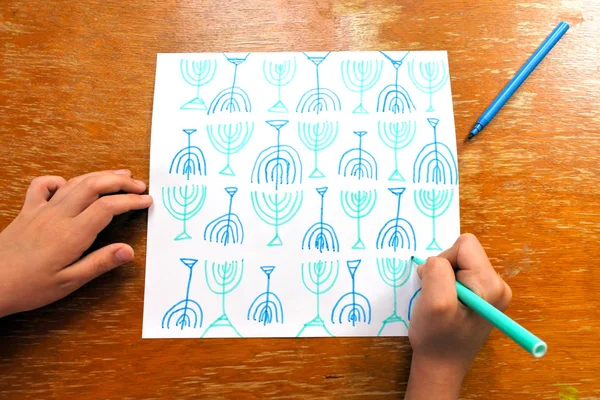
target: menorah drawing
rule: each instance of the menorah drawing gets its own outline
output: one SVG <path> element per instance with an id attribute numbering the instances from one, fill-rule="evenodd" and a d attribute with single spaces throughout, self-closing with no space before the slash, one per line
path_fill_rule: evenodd
<path id="1" fill-rule="evenodd" d="M 416 132 L 416 122 L 410 121 L 396 122 L 398 121 L 390 122 L 378 121 L 378 130 L 379 136 L 384 144 L 394 152 L 394 170 L 387 180 L 394 181 L 400 181 L 404 183 L 405 179 L 399 170 L 398 154 L 400 150 L 408 146 L 414 139 Z"/>
<path id="2" fill-rule="evenodd" d="M 191 238 L 187 231 L 187 222 L 199 213 L 205 203 L 206 195 L 206 186 L 192 185 L 182 185 L 184 186 L 163 187 L 161 191 L 162 193 L 162 201 L 165 208 L 172 217 L 182 222 L 183 227 L 181 233 L 174 238 L 175 241 L 186 240 Z"/>
<path id="3" fill-rule="evenodd" d="M 191 146 L 191 135 L 196 132 L 196 129 L 183 129 L 183 132 L 187 134 L 187 146 L 180 150 L 173 158 L 169 170 L 169 174 L 178 174 L 185 175 L 188 181 L 191 175 L 206 175 L 206 163 L 204 155 L 201 149 L 196 146 Z"/>
<path id="4" fill-rule="evenodd" d="M 206 227 L 204 233 L 204 240 L 220 243 L 226 246 L 230 243 L 233 244 L 242 244 L 244 239 L 244 230 L 243 225 L 238 215 L 232 212 L 233 197 L 239 189 L 235 187 L 226 187 L 225 190 L 229 197 L 229 205 L 227 213 L 211 221 Z"/>
<path id="5" fill-rule="evenodd" d="M 183 104 L 180 108 L 182 110 L 193 110 L 206 111 L 207 107 L 204 100 L 200 96 L 200 90 L 201 86 L 205 86 L 213 80 L 217 67 L 217 60 L 192 60 L 182 59 L 180 62 L 180 69 L 183 80 L 188 84 L 196 88 L 195 97 Z"/>
<path id="6" fill-rule="evenodd" d="M 437 134 L 436 130 L 440 119 L 434 118 L 427 118 L 428 123 L 433 127 L 434 141 L 424 146 L 417 156 L 414 163 L 413 170 L 413 182 L 418 183 L 424 181 L 428 183 L 443 184 L 458 184 L 458 168 L 452 151 L 443 143 L 437 141 Z"/>
<path id="7" fill-rule="evenodd" d="M 339 252 L 339 242 L 334 228 L 329 224 L 324 222 L 324 196 L 327 191 L 327 187 L 316 188 L 317 193 L 321 196 L 320 209 L 320 218 L 318 222 L 314 224 L 308 229 L 303 238 L 302 245 L 302 250 L 314 248 L 320 252 L 326 251 Z"/>
<path id="8" fill-rule="evenodd" d="M 424 215 L 432 219 L 432 240 L 426 248 L 428 250 L 436 250 L 441 251 L 442 249 L 436 241 L 436 218 L 438 218 L 445 214 L 452 202 L 453 196 L 453 189 L 430 189 L 421 189 L 414 191 L 414 201 L 419 211 Z"/>
<path id="9" fill-rule="evenodd" d="M 254 122 L 237 122 L 239 123 L 219 124 L 215 126 L 211 125 L 207 125 L 207 133 L 210 141 L 215 150 L 226 156 L 226 165 L 218 174 L 229 176 L 236 176 L 230 164 L 231 155 L 239 152 L 249 141 L 254 131 Z"/>
<path id="10" fill-rule="evenodd" d="M 248 309 L 247 318 L 249 321 L 251 317 L 255 321 L 262 324 L 265 326 L 274 322 L 284 324 L 284 313 L 282 303 L 277 295 L 270 290 L 270 277 L 276 266 L 260 266 L 261 269 L 267 277 L 267 284 L 266 291 L 257 296 Z"/>
<path id="11" fill-rule="evenodd" d="M 236 85 L 236 83 L 238 68 L 247 58 L 251 54 L 249 53 L 242 57 L 228 55 L 224 53 L 225 58 L 234 66 L 234 72 L 231 86 L 224 89 L 215 96 L 210 105 L 207 113 L 210 115 L 219 112 L 227 112 L 231 113 L 238 112 L 251 112 L 251 102 L 247 93 L 240 87 Z"/>
<path id="12" fill-rule="evenodd" d="M 358 147 L 350 149 L 344 153 L 340 159 L 338 170 L 338 175 L 357 177 L 359 180 L 364 178 L 377 180 L 377 163 L 372 154 L 363 149 L 363 137 L 368 133 L 365 131 L 354 131 L 354 134 L 358 136 L 359 140 Z"/>
<path id="13" fill-rule="evenodd" d="M 331 318 L 331 322 L 335 324 L 336 320 L 340 325 L 344 321 L 351 323 L 353 327 L 358 323 L 363 323 L 370 324 L 371 320 L 371 308 L 370 301 L 362 294 L 356 291 L 355 286 L 355 275 L 358 268 L 361 263 L 361 260 L 351 260 L 347 262 L 347 267 L 351 277 L 351 291 L 346 293 L 337 301 L 332 310 Z"/>
<path id="14" fill-rule="evenodd" d="M 340 196 L 342 208 L 346 215 L 351 218 L 356 219 L 357 223 L 357 239 L 355 243 L 351 249 L 362 250 L 366 248 L 361 236 L 361 219 L 369 215 L 374 208 L 377 198 L 377 190 L 367 191 L 360 191 L 342 191 Z"/>
<path id="15" fill-rule="evenodd" d="M 320 85 L 319 72 L 319 67 L 325 60 L 330 53 L 331 52 L 325 53 L 302 53 L 315 65 L 316 75 L 316 88 L 310 89 L 302 95 L 297 106 L 296 111 L 301 113 L 308 112 L 314 112 L 318 114 L 323 111 L 341 111 L 341 102 L 337 94 L 330 89 L 321 87 Z"/>
<path id="16" fill-rule="evenodd" d="M 180 260 L 189 270 L 189 275 L 187 283 L 185 298 L 174 305 L 163 315 L 161 327 L 164 328 L 170 329 L 172 319 L 175 318 L 174 322 L 176 327 L 182 330 L 186 328 L 198 328 L 202 327 L 203 317 L 203 312 L 199 303 L 189 297 L 190 287 L 194 267 L 198 260 L 189 258 L 181 258 Z"/>
<path id="17" fill-rule="evenodd" d="M 333 336 L 327 328 L 323 319 L 320 313 L 320 297 L 331 289 L 337 280 L 339 272 L 339 261 L 317 261 L 306 264 L 302 263 L 301 270 L 302 282 L 306 289 L 315 295 L 316 299 L 316 316 L 303 325 L 296 337 L 300 337 L 305 332 L 314 332 L 309 336 L 325 336 L 323 335 Z M 320 330 L 324 332 L 319 334 Z"/>
<path id="18" fill-rule="evenodd" d="M 389 60 L 395 69 L 395 79 L 394 83 L 387 86 L 381 91 L 378 97 L 377 108 L 377 112 L 391 112 L 395 114 L 406 112 L 404 111 L 412 112 L 416 110 L 416 108 L 407 90 L 403 86 L 399 85 L 399 69 L 402 65 L 403 61 L 410 52 L 408 52 L 399 60 L 393 59 L 382 51 L 381 54 Z"/>
<path id="19" fill-rule="evenodd" d="M 267 120 L 266 123 L 275 128 L 277 132 L 276 144 L 265 149 L 259 154 L 255 162 L 252 170 L 251 179 L 251 183 L 275 183 L 275 189 L 277 190 L 280 184 L 293 184 L 298 180 L 300 184 L 302 181 L 302 164 L 298 152 L 292 147 L 288 145 L 282 145 L 280 140 L 281 130 L 289 121 L 287 120 Z"/>
<path id="20" fill-rule="evenodd" d="M 397 207 L 395 217 L 386 222 L 378 234 L 376 245 L 376 249 L 382 249 L 385 247 L 393 248 L 394 252 L 399 248 L 403 249 L 416 250 L 416 237 L 414 229 L 411 223 L 405 219 L 400 217 L 400 210 L 401 196 L 406 189 L 404 188 L 389 188 L 388 190 L 393 194 L 397 196 Z"/>
<path id="21" fill-rule="evenodd" d="M 412 262 L 409 260 L 403 260 L 396 258 L 377 258 L 377 266 L 379 275 L 385 284 L 392 288 L 393 296 L 393 311 L 383 322 L 378 334 L 380 337 L 388 324 L 402 323 L 408 330 L 408 325 L 403 318 L 398 315 L 397 308 L 397 289 L 407 283 L 411 275 L 412 269 Z"/>
<path id="22" fill-rule="evenodd" d="M 293 219 L 298 212 L 302 204 L 303 198 L 303 191 L 289 192 L 280 192 L 270 193 L 253 191 L 251 194 L 252 205 L 255 212 L 260 219 L 266 224 L 274 227 L 274 236 L 267 245 L 268 247 L 281 246 L 283 243 L 279 233 L 279 228 Z"/>
<path id="23" fill-rule="evenodd" d="M 429 95 L 429 107 L 425 112 L 434 112 L 432 101 L 433 94 L 439 91 L 448 81 L 448 73 L 443 61 L 435 62 L 424 62 L 420 61 L 418 67 L 418 73 L 415 73 L 416 65 L 416 60 L 412 60 L 408 62 L 408 73 L 411 80 L 415 86 L 424 93 Z"/>
<path id="24" fill-rule="evenodd" d="M 412 312 L 412 308 L 414 304 L 414 302 L 422 290 L 422 287 L 415 291 L 415 292 L 412 296 L 409 302 L 408 311 L 408 320 L 410 323 Z"/>
<path id="25" fill-rule="evenodd" d="M 212 293 L 221 296 L 221 314 L 214 322 L 210 324 L 204 332 L 201 337 L 205 337 L 211 329 L 221 329 L 219 328 L 231 329 L 238 337 L 242 337 L 230 320 L 227 314 L 225 305 L 226 295 L 236 289 L 242 279 L 244 267 L 244 260 L 239 261 L 234 261 L 218 263 L 212 262 L 210 267 L 208 261 L 205 261 L 205 276 L 207 284 Z"/>
<path id="26" fill-rule="evenodd" d="M 338 133 L 339 123 L 337 122 L 326 121 L 322 122 L 298 122 L 298 134 L 305 147 L 314 153 L 314 170 L 310 173 L 309 178 L 324 178 L 325 174 L 318 169 L 318 153 L 323 150 L 327 149 L 336 139 Z"/>
<path id="27" fill-rule="evenodd" d="M 347 89 L 353 92 L 359 93 L 359 104 L 353 111 L 354 114 L 368 114 L 368 112 L 363 105 L 363 96 L 365 92 L 373 88 L 381 76 L 383 61 L 365 60 L 360 61 L 342 61 L 341 65 L 342 79 Z"/>
<path id="28" fill-rule="evenodd" d="M 288 113 L 288 110 L 281 98 L 281 91 L 282 87 L 288 85 L 294 78 L 296 71 L 296 58 L 292 56 L 292 59 L 278 63 L 264 60 L 263 65 L 263 73 L 266 80 L 269 84 L 277 87 L 277 102 L 267 110 L 270 112 L 277 113 Z"/>

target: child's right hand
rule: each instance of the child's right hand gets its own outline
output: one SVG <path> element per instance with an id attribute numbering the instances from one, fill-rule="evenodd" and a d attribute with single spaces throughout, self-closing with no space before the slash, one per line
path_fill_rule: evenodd
<path id="1" fill-rule="evenodd" d="M 464 233 L 453 246 L 436 257 L 430 257 L 425 264 L 419 266 L 417 271 L 422 281 L 422 291 L 416 301 L 409 329 L 409 337 L 413 350 L 411 369 L 406 399 L 457 399 L 462 382 L 470 364 L 486 340 L 492 329 L 492 325 L 476 313 L 465 306 L 458 300 L 455 283 L 457 279 L 478 295 L 502 311 L 506 309 L 512 297 L 511 289 L 498 275 L 492 267 L 484 250 L 474 235 Z"/>

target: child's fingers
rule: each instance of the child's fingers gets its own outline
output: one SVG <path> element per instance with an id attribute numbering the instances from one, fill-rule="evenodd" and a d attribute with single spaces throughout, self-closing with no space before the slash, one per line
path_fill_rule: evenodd
<path id="1" fill-rule="evenodd" d="M 134 251 L 129 245 L 122 243 L 116 243 L 104 247 L 89 254 L 85 257 L 59 272 L 58 276 L 66 295 L 74 291 L 95 278 L 133 259 L 134 255 Z"/>
<path id="2" fill-rule="evenodd" d="M 69 195 L 75 187 L 84 180 L 88 178 L 102 175 L 113 174 L 121 175 L 131 177 L 131 171 L 125 169 L 120 170 L 109 170 L 97 171 L 89 173 L 72 178 L 68 180 L 66 185 L 65 185 L 53 196 L 52 201 L 53 204 L 57 204 Z"/>
<path id="3" fill-rule="evenodd" d="M 464 234 L 459 237 L 451 248 L 440 253 L 438 257 L 442 257 L 448 260 L 454 268 L 459 268 L 462 270 L 470 270 L 477 271 L 487 269 L 494 271 L 485 251 L 476 237 L 471 234 Z"/>
<path id="4" fill-rule="evenodd" d="M 105 196 L 98 199 L 74 219 L 77 225 L 86 231 L 91 232 L 95 235 L 105 228 L 111 221 L 114 216 L 130 211 L 148 208 L 152 203 L 152 199 L 150 195 L 127 194 L 120 194 L 118 195 Z"/>
<path id="5" fill-rule="evenodd" d="M 59 176 L 43 176 L 41 177 L 37 177 L 33 179 L 27 191 L 23 207 L 23 209 L 34 207 L 44 204 L 50 199 L 55 192 L 66 184 L 65 179 Z"/>
<path id="6" fill-rule="evenodd" d="M 455 312 L 458 304 L 455 282 L 455 278 L 454 271 L 451 264 L 446 259 L 438 257 L 430 257 L 425 264 L 419 266 L 422 280 L 422 290 L 419 301 L 419 308 L 433 314 L 441 315 Z"/>
<path id="7" fill-rule="evenodd" d="M 146 188 L 145 183 L 123 175 L 109 174 L 103 174 L 101 175 L 89 177 L 80 182 L 72 191 L 61 203 L 61 205 L 69 216 L 75 216 L 79 214 L 97 200 L 100 196 L 117 192 L 142 193 Z"/>

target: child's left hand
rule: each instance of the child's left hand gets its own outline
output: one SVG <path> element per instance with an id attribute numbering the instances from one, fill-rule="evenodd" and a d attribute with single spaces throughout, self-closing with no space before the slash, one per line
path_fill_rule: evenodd
<path id="1" fill-rule="evenodd" d="M 98 235 L 111 221 L 114 216 L 133 210 L 144 209 L 151 205 L 152 197 L 140 194 L 146 190 L 145 183 L 131 178 L 131 172 L 127 170 L 96 172 L 80 176 L 67 181 L 57 176 L 47 176 L 35 178 L 28 189 L 22 210 L 12 223 L 0 234 L 0 317 L 41 307 L 64 297 L 98 276 L 131 260 L 135 254 L 128 244 L 117 243 L 106 246 L 80 259 L 84 251 L 90 247 Z M 119 192 L 127 194 L 114 194 Z"/>

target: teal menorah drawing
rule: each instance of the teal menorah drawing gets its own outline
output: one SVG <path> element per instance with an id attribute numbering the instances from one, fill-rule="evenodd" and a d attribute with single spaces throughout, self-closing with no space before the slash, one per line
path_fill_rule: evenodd
<path id="1" fill-rule="evenodd" d="M 312 123 L 308 122 L 298 122 L 298 134 L 302 142 L 306 148 L 314 153 L 314 170 L 310 173 L 309 178 L 325 178 L 325 174 L 318 169 L 318 153 L 323 150 L 328 149 L 335 140 L 338 134 L 339 124 L 338 122 L 325 121 L 323 122 L 316 122 Z"/>
<path id="2" fill-rule="evenodd" d="M 403 260 L 396 258 L 383 257 L 385 258 L 377 258 L 377 267 L 379 275 L 385 284 L 391 287 L 393 292 L 393 312 L 383 321 L 382 326 L 378 332 L 378 336 L 381 336 L 387 326 L 390 324 L 402 323 L 408 330 L 408 325 L 403 318 L 398 315 L 397 310 L 397 289 L 407 283 L 411 275 L 412 268 L 412 264 L 410 260 Z"/>
<path id="3" fill-rule="evenodd" d="M 420 212 L 432 220 L 432 240 L 426 249 L 441 251 L 442 249 L 437 242 L 436 237 L 436 218 L 441 217 L 448 209 L 452 203 L 453 193 L 453 189 L 421 189 L 414 192 L 414 200 L 417 207 Z"/>
<path id="4" fill-rule="evenodd" d="M 346 215 L 351 218 L 356 219 L 357 223 L 357 238 L 356 242 L 352 247 L 352 249 L 359 250 L 365 250 L 365 245 L 361 237 L 361 219 L 369 215 L 374 208 L 377 198 L 377 190 L 367 191 L 358 191 L 342 191 L 340 196 L 342 208 Z"/>
<path id="5" fill-rule="evenodd" d="M 226 165 L 218 174 L 229 176 L 236 176 L 230 164 L 231 155 L 239 152 L 249 141 L 254 131 L 254 122 L 239 122 L 237 123 L 219 124 L 215 126 L 211 125 L 207 125 L 207 133 L 213 147 L 220 153 L 226 155 Z"/>
<path id="6" fill-rule="evenodd" d="M 433 94 L 439 91 L 445 85 L 448 80 L 448 76 L 447 69 L 443 61 L 435 62 L 419 62 L 418 71 L 414 71 L 418 68 L 414 59 L 408 62 L 408 73 L 411 80 L 416 87 L 421 91 L 429 95 L 429 107 L 425 112 L 434 112 L 432 101 Z"/>
<path id="7" fill-rule="evenodd" d="M 237 288 L 241 281 L 244 270 L 244 259 L 240 261 L 225 261 L 221 263 L 212 262 L 209 266 L 209 261 L 205 261 L 205 275 L 207 284 L 211 292 L 221 296 L 221 314 L 214 322 L 209 325 L 201 337 L 206 337 L 207 333 L 212 329 L 217 330 L 223 328 L 232 330 L 238 337 L 243 337 L 231 322 L 227 314 L 225 305 L 226 295 L 230 293 Z"/>
<path id="8" fill-rule="evenodd" d="M 310 336 L 325 336 L 323 335 L 333 336 L 326 326 L 320 312 L 320 296 L 330 290 L 337 280 L 339 272 L 339 261 L 317 261 L 306 264 L 302 263 L 301 270 L 302 282 L 306 289 L 315 295 L 316 299 L 316 316 L 303 325 L 296 337 L 301 337 L 304 332 L 313 332 Z"/>
<path id="9" fill-rule="evenodd" d="M 281 90 L 283 86 L 287 86 L 294 78 L 296 71 L 296 60 L 294 56 L 292 58 L 279 63 L 264 60 L 263 65 L 263 73 L 266 80 L 269 84 L 277 87 L 277 102 L 267 110 L 270 112 L 277 113 L 288 113 L 288 110 L 281 98 Z"/>
<path id="10" fill-rule="evenodd" d="M 162 202 L 165 208 L 173 218 L 182 221 L 183 227 L 182 232 L 173 239 L 176 241 L 191 239 L 187 231 L 187 222 L 199 213 L 205 203 L 206 195 L 206 186 L 194 185 L 182 185 L 184 186 L 162 187 Z"/>
<path id="11" fill-rule="evenodd" d="M 383 65 L 383 61 L 365 60 L 359 61 L 342 61 L 341 66 L 342 79 L 347 89 L 353 92 L 359 92 L 359 104 L 352 112 L 355 114 L 368 114 L 368 112 L 363 105 L 363 96 L 365 92 L 373 88 L 378 81 L 381 75 Z"/>
<path id="12" fill-rule="evenodd" d="M 267 245 L 268 247 L 281 246 L 283 243 L 279 233 L 279 228 L 293 219 L 298 212 L 303 202 L 303 191 L 289 192 L 278 192 L 270 193 L 253 191 L 251 194 L 252 205 L 255 212 L 260 219 L 268 225 L 273 226 L 275 230 L 274 236 Z"/>
<path id="13" fill-rule="evenodd" d="M 181 59 L 180 62 L 180 69 L 183 80 L 188 84 L 196 88 L 195 97 L 188 101 L 179 108 L 182 110 L 195 110 L 206 111 L 207 107 L 204 100 L 200 96 L 200 87 L 208 84 L 213 80 L 217 67 L 217 60 L 197 60 L 199 61 Z"/>
<path id="14" fill-rule="evenodd" d="M 394 169 L 388 180 L 393 181 L 400 181 L 404 183 L 405 179 L 399 171 L 398 160 L 398 152 L 409 145 L 414 139 L 416 132 L 416 122 L 412 121 L 395 122 L 388 122 L 378 121 L 378 130 L 379 136 L 383 143 L 394 152 Z"/>

